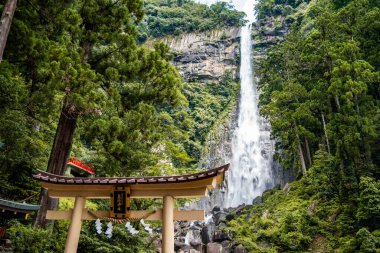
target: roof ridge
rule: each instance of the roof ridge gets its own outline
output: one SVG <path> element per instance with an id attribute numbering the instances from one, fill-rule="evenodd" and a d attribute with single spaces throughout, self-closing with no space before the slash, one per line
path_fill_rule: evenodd
<path id="1" fill-rule="evenodd" d="M 53 183 L 62 184 L 123 184 L 133 184 L 140 183 L 144 184 L 155 183 L 164 183 L 166 182 L 171 183 L 187 181 L 193 181 L 211 177 L 227 171 L 229 167 L 229 164 L 225 164 L 225 165 L 209 170 L 198 172 L 199 173 L 180 175 L 154 176 L 130 177 L 92 177 L 88 178 L 80 177 L 70 177 L 58 175 L 38 170 L 38 174 L 33 175 L 33 178 L 39 181 L 49 182 Z M 134 182 L 127 182 L 132 181 Z"/>

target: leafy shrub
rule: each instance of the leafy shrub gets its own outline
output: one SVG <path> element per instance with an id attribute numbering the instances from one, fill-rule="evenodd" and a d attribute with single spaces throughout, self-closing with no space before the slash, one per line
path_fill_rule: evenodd
<path id="1" fill-rule="evenodd" d="M 356 215 L 359 221 L 370 227 L 374 228 L 379 227 L 380 223 L 380 181 L 370 177 L 362 177 L 360 181 L 360 188 L 359 207 Z"/>
<path id="2" fill-rule="evenodd" d="M 63 252 L 64 250 L 65 241 L 66 233 L 54 233 L 50 230 L 46 230 L 34 227 L 30 225 L 24 225 L 18 222 L 13 222 L 13 223 L 8 231 L 10 238 L 15 248 L 14 251 L 16 253 L 48 253 Z"/>
<path id="3" fill-rule="evenodd" d="M 357 248 L 361 251 L 359 252 L 372 253 L 376 252 L 376 246 L 378 243 L 377 239 L 365 228 L 361 228 L 357 233 L 356 236 Z"/>

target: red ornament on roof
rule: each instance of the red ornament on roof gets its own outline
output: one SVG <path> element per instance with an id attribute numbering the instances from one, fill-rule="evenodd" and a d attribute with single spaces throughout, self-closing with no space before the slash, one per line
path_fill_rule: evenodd
<path id="1" fill-rule="evenodd" d="M 91 175 L 95 175 L 96 174 L 94 168 L 91 166 L 87 165 L 81 161 L 75 158 L 70 158 L 68 161 L 67 165 L 71 166 L 78 169 L 82 170 L 91 174 Z"/>

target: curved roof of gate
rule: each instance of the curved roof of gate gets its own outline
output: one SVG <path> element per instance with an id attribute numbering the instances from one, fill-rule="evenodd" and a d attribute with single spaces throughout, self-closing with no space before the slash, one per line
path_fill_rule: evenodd
<path id="1" fill-rule="evenodd" d="M 69 177 L 61 176 L 41 171 L 38 171 L 38 174 L 32 176 L 37 180 L 48 183 L 59 184 L 86 185 L 104 185 L 127 184 L 147 184 L 170 183 L 174 183 L 191 182 L 214 177 L 219 175 L 223 173 L 229 169 L 229 163 L 220 167 L 198 173 L 185 175 L 173 176 L 137 177 L 122 177 L 118 178 L 110 177 L 97 177 L 91 178 Z"/>
<path id="2" fill-rule="evenodd" d="M 15 211 L 28 212 L 37 211 L 40 207 L 40 205 L 34 205 L 30 204 L 22 203 L 17 202 L 3 199 L 0 199 L 0 209 L 2 208 L 11 210 Z"/>

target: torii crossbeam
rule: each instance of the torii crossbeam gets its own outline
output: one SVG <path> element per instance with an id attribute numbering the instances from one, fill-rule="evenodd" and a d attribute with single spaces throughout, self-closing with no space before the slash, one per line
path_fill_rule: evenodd
<path id="1" fill-rule="evenodd" d="M 108 178 L 90 178 L 66 177 L 39 171 L 39 173 L 33 176 L 37 180 L 42 182 L 42 187 L 48 190 L 49 197 L 56 198 L 75 198 L 75 202 L 74 209 L 69 211 L 58 211 L 48 210 L 46 219 L 58 220 L 61 219 L 71 220 L 65 248 L 65 253 L 76 253 L 78 245 L 82 220 L 93 220 L 99 217 L 112 217 L 121 218 L 138 219 L 142 217 L 146 220 L 162 220 L 162 253 L 174 253 L 174 220 L 204 220 L 204 210 L 200 210 L 182 211 L 174 208 L 176 198 L 190 198 L 203 197 L 207 196 L 207 191 L 213 189 L 224 181 L 224 174 L 228 170 L 229 164 L 226 165 L 210 170 L 194 174 L 178 176 L 142 177 Z M 153 213 L 148 211 L 130 211 L 128 207 L 129 205 L 129 198 L 163 198 L 163 209 L 158 210 Z M 116 203 L 125 194 L 127 201 L 122 202 L 116 207 L 110 211 L 101 211 L 91 212 L 84 208 L 86 199 L 107 198 L 111 198 L 111 201 Z M 115 209 L 120 207 L 121 214 Z"/>

